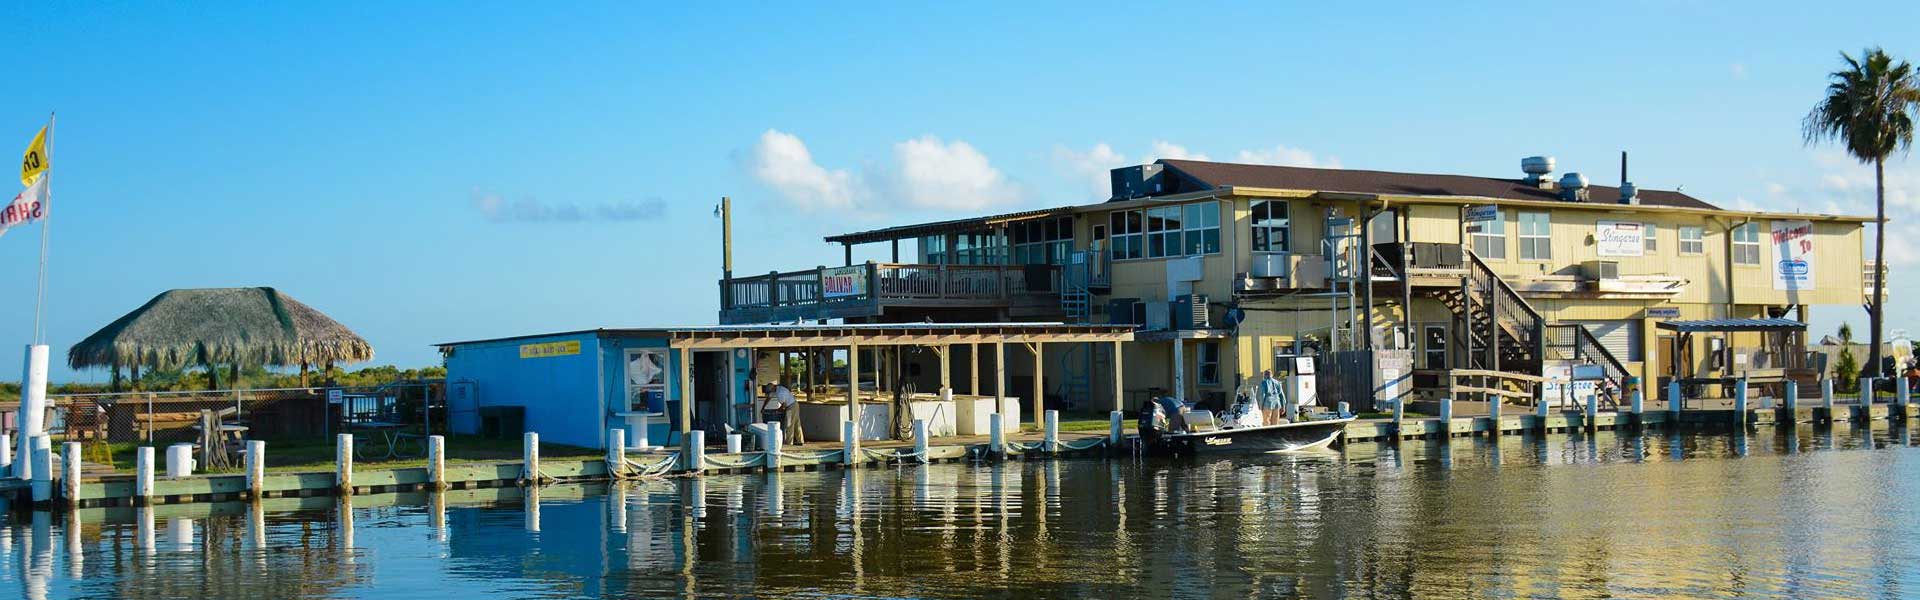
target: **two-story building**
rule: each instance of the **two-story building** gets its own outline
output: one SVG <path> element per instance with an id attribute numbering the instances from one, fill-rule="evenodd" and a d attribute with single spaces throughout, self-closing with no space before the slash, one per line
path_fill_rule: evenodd
<path id="1" fill-rule="evenodd" d="M 1862 266 L 1864 217 L 1728 210 L 1680 192 L 1593 185 L 1577 172 L 1556 176 L 1550 157 L 1524 160 L 1522 177 L 1505 178 L 1166 160 L 1112 171 L 1113 197 L 1104 202 L 871 230 L 828 237 L 829 244 L 891 244 L 894 261 L 817 268 L 723 281 L 722 323 L 841 319 L 851 322 L 970 322 L 1007 320 L 1130 323 L 1141 329 L 1125 347 L 1129 405 L 1158 392 L 1202 400 L 1227 397 L 1239 381 L 1276 365 L 1275 356 L 1319 354 L 1327 365 L 1338 351 L 1391 350 L 1395 358 L 1370 364 L 1428 389 L 1445 389 L 1435 378 L 1453 368 L 1540 374 L 1551 361 L 1605 364 L 1611 379 L 1714 376 L 1758 369 L 1818 369 L 1803 352 L 1765 351 L 1768 332 L 1685 336 L 1679 345 L 1660 322 L 1787 317 L 1804 321 L 1813 305 L 1860 306 L 1872 272 Z M 1053 405 L 1106 395 L 1099 372 L 1112 362 L 1098 350 L 1063 348 L 1046 357 Z"/>

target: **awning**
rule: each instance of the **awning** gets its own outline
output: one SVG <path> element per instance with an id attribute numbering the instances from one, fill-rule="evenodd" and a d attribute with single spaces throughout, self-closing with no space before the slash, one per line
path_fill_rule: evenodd
<path id="1" fill-rule="evenodd" d="M 1764 318 L 1762 319 L 1718 319 L 1679 321 L 1663 321 L 1655 324 L 1658 329 L 1687 333 L 1712 332 L 1778 332 L 1805 331 L 1806 324 L 1792 319 L 1776 318 Z"/>
<path id="2" fill-rule="evenodd" d="M 936 234 L 972 232 L 1005 224 L 1072 214 L 1075 207 L 1068 206 L 1003 214 L 893 227 L 831 236 L 824 238 L 827 243 L 856 244 L 915 238 Z"/>

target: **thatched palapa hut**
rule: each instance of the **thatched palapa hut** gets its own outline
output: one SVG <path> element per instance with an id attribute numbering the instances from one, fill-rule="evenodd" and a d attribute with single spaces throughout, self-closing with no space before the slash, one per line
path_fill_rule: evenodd
<path id="1" fill-rule="evenodd" d="M 71 347 L 68 363 L 74 368 L 112 367 L 117 382 L 120 367 L 129 367 L 137 381 L 140 367 L 164 370 L 204 364 L 212 374 L 216 365 L 231 365 L 236 376 L 241 366 L 300 366 L 303 378 L 309 365 L 371 361 L 375 352 L 364 339 L 328 316 L 270 287 L 245 288 L 178 289 L 164 292 Z M 217 377 L 211 380 L 217 389 Z"/>

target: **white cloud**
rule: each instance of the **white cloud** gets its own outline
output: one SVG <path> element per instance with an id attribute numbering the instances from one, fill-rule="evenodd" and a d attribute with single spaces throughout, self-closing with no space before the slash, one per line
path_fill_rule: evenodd
<path id="1" fill-rule="evenodd" d="M 904 141 L 893 146 L 896 169 L 889 178 L 893 183 L 893 190 L 907 204 L 913 207 L 961 211 L 975 210 L 1019 202 L 1022 194 L 1018 186 L 1011 184 L 1001 172 L 992 166 L 986 156 L 964 141 L 945 142 L 933 135 L 925 135 L 919 138 Z"/>
<path id="2" fill-rule="evenodd" d="M 854 208 L 859 202 L 861 183 L 847 170 L 828 170 L 817 164 L 805 144 L 793 134 L 770 129 L 762 134 L 743 165 L 750 175 L 776 192 L 790 204 L 804 210 L 842 210 Z"/>
<path id="3" fill-rule="evenodd" d="M 1083 153 L 1063 146 L 1056 146 L 1053 152 L 1053 159 L 1056 170 L 1063 175 L 1082 182 L 1087 186 L 1087 190 L 1096 198 L 1106 198 L 1110 193 L 1110 169 L 1127 166 L 1127 159 L 1106 143 L 1098 143 Z"/>
<path id="4" fill-rule="evenodd" d="M 1206 154 L 1190 152 L 1186 147 L 1161 140 L 1157 140 L 1152 143 L 1152 151 L 1156 158 L 1162 159 L 1207 161 L 1211 160 Z"/>
<path id="5" fill-rule="evenodd" d="M 1241 150 L 1236 157 L 1236 162 L 1251 164 L 1325 168 L 1341 168 L 1341 164 L 1337 157 L 1320 158 L 1308 151 L 1283 145 L 1276 145 L 1269 149 Z"/>
<path id="6" fill-rule="evenodd" d="M 496 223 L 617 221 L 655 220 L 665 215 L 665 202 L 659 198 L 613 201 L 590 205 L 571 203 L 548 203 L 532 197 L 510 200 L 497 193 L 483 191 L 476 188 L 472 193 L 472 205 L 486 220 Z"/>

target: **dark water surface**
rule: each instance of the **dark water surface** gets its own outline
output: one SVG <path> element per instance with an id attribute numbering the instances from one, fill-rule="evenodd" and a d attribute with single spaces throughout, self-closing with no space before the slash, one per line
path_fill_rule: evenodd
<path id="1" fill-rule="evenodd" d="M 346 507 L 333 498 L 278 499 L 261 508 L 239 503 L 82 511 L 81 516 L 13 514 L 0 529 L 0 592 L 9 597 L 277 597 L 488 598 L 621 596 L 939 598 L 1024 597 L 1102 598 L 1313 597 L 1920 597 L 1920 453 L 1907 430 L 1884 425 L 1870 432 L 1844 427 L 1742 436 L 1609 433 L 1385 445 L 1359 444 L 1327 457 L 1259 456 L 1197 461 L 1085 460 L 728 476 L 634 484 L 548 487 L 531 498 L 517 489 L 357 497 Z"/>

